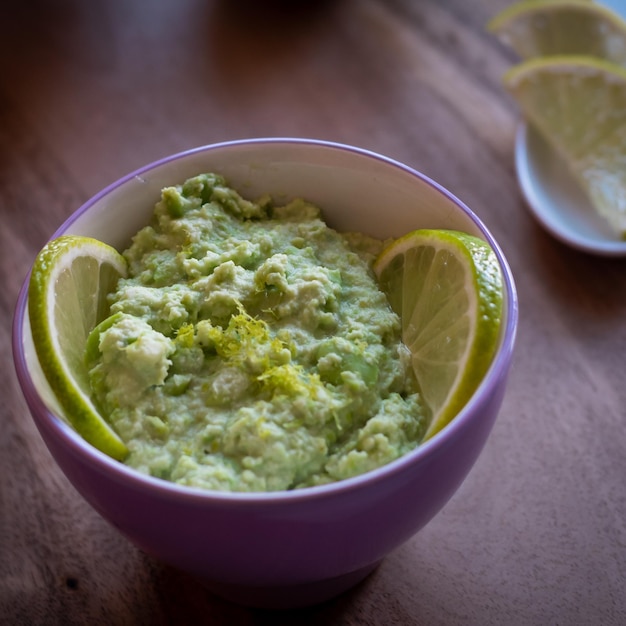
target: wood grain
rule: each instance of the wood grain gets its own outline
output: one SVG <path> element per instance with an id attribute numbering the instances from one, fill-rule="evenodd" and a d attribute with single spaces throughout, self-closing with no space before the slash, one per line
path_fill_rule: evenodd
<path id="1" fill-rule="evenodd" d="M 33 0 L 0 7 L 0 311 L 4 320 L 0 332 L 5 374 L 0 381 L 0 623 L 5 624 L 405 624 L 625 624 L 626 538 L 625 438 L 626 268 L 623 260 L 598 259 L 563 247 L 540 229 L 526 211 L 515 179 L 512 150 L 518 110 L 500 87 L 500 76 L 514 58 L 484 31 L 486 21 L 509 2 L 505 0 L 330 0 L 298 3 L 233 0 L 125 1 Z M 498 421 L 482 457 L 458 493 L 435 520 L 392 555 L 358 588 L 327 604 L 302 611 L 278 613 L 248 610 L 214 598 L 192 579 L 140 553 L 97 515 L 77 494 L 56 467 L 30 419 L 15 378 L 10 349 L 11 322 L 17 293 L 39 248 L 67 216 L 94 193 L 127 172 L 175 151 L 223 140 L 262 136 L 306 136 L 355 144 L 401 160 L 439 181 L 473 208 L 499 239 L 517 278 L 521 307 L 519 338 L 508 394 Z"/>

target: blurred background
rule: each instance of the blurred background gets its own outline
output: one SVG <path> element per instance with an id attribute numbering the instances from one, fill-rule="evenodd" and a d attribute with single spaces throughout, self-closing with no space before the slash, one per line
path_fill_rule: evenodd
<path id="1" fill-rule="evenodd" d="M 78 0 L 34 0 L 4 5 L 0 13 L 0 160 L 5 186 L 2 206 L 29 210 L 56 203 L 69 213 L 96 191 L 127 172 L 170 153 L 203 144 L 246 137 L 303 136 L 352 143 L 407 162 L 461 194 L 477 194 L 474 184 L 465 189 L 461 183 L 471 172 L 500 167 L 504 159 L 511 177 L 510 134 L 489 133 L 482 154 L 468 152 L 467 136 L 488 131 L 485 122 L 511 130 L 507 101 L 495 105 L 482 90 L 499 91 L 499 63 L 488 40 L 472 42 L 472 56 L 465 55 L 465 37 L 476 39 L 497 2 L 448 0 L 438 9 L 436 3 L 396 1 L 307 0 L 303 2 L 238 0 L 111 0 L 103 3 Z M 41 244 L 57 223 L 57 212 L 51 222 L 34 225 L 32 244 Z M 441 133 L 457 138 L 454 155 L 444 149 Z M 496 146 L 500 134 L 506 141 Z"/>

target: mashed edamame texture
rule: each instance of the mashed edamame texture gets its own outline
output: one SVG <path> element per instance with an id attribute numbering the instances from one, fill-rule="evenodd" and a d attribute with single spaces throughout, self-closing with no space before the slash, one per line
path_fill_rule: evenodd
<path id="1" fill-rule="evenodd" d="M 203 174 L 163 190 L 150 224 L 137 233 L 125 254 L 130 271 L 110 296 L 111 315 L 97 326 L 88 340 L 87 361 L 94 399 L 130 449 L 125 463 L 144 473 L 189 486 L 226 491 L 278 491 L 323 484 L 354 476 L 388 463 L 415 448 L 424 430 L 425 418 L 406 348 L 400 340 L 400 321 L 377 286 L 370 264 L 383 243 L 360 234 L 339 234 L 323 223 L 318 208 L 300 199 L 277 207 L 268 196 L 253 203 L 243 198 L 217 174 Z"/>

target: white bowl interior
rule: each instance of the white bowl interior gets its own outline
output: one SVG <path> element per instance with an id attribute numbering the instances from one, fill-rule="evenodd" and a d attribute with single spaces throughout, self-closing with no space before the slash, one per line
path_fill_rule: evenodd
<path id="1" fill-rule="evenodd" d="M 55 234 L 67 233 L 92 236 L 120 249 L 127 247 L 133 234 L 148 222 L 163 187 L 183 182 L 187 178 L 203 172 L 213 171 L 222 174 L 243 196 L 253 199 L 269 192 L 279 203 L 294 197 L 302 197 L 320 206 L 328 224 L 340 231 L 358 231 L 380 238 L 396 237 L 417 228 L 448 228 L 461 230 L 489 239 L 487 231 L 483 232 L 469 210 L 442 188 L 409 168 L 380 156 L 354 149 L 331 144 L 293 140 L 259 140 L 248 142 L 237 142 L 199 149 L 167 159 L 139 170 L 104 190 L 73 215 Z M 50 410 L 57 415 L 62 415 L 44 376 L 36 356 L 26 313 L 24 321 L 23 344 L 27 365 L 35 387 Z"/>

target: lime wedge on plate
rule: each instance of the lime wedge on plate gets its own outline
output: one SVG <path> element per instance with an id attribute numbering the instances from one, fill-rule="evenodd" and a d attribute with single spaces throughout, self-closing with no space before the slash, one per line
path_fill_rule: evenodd
<path id="1" fill-rule="evenodd" d="M 69 422 L 84 439 L 113 458 L 120 460 L 127 455 L 126 446 L 93 404 L 84 360 L 87 338 L 90 332 L 108 313 L 107 294 L 113 291 L 119 278 L 126 275 L 126 261 L 115 249 L 97 240 L 80 236 L 63 236 L 48 243 L 38 255 L 33 267 L 29 284 L 29 315 L 34 345 L 43 371 Z"/>
<path id="2" fill-rule="evenodd" d="M 501 41 L 510 47 L 523 59 L 554 55 L 585 55 L 597 57 L 626 66 L 626 22 L 609 8 L 586 0 L 523 0 L 508 7 L 495 16 L 487 25 L 487 29 Z"/>
<path id="3" fill-rule="evenodd" d="M 464 233 L 448 230 L 418 230 L 405 235 L 388 246 L 375 261 L 374 268 L 381 288 L 387 295 L 391 306 L 401 319 L 403 341 L 411 352 L 413 368 L 423 397 L 432 412 L 431 422 L 424 438 L 428 439 L 441 430 L 464 406 L 478 387 L 491 363 L 498 341 L 502 311 L 502 276 L 495 253 L 486 242 Z"/>
<path id="4" fill-rule="evenodd" d="M 530 60 L 513 67 L 504 75 L 503 82 L 518 103 L 524 115 L 564 160 L 587 194 L 593 206 L 608 222 L 617 233 L 626 235 L 626 70 L 612 63 L 588 57 L 561 56 Z"/>

